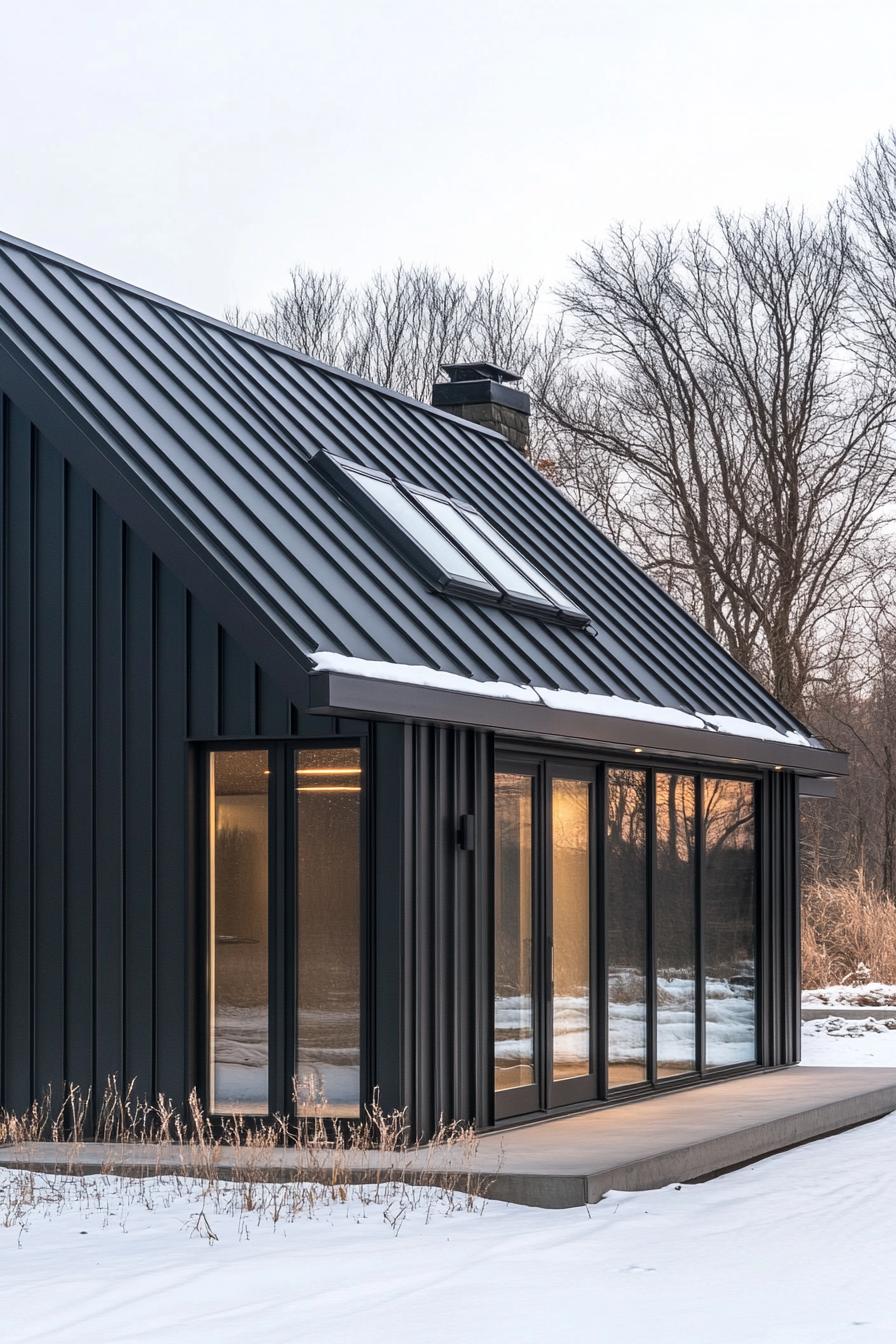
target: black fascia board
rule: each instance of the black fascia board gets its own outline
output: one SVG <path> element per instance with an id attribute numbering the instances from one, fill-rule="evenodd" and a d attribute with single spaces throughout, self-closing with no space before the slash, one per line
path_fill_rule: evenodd
<path id="1" fill-rule="evenodd" d="M 641 750 L 687 758 L 786 769 L 812 776 L 842 776 L 848 774 L 848 754 L 822 747 L 813 747 L 702 729 L 554 708 L 542 704 L 327 671 L 316 671 L 309 677 L 309 708 L 312 713 L 433 723 L 486 729 L 529 738 L 570 740 L 628 752 Z"/>

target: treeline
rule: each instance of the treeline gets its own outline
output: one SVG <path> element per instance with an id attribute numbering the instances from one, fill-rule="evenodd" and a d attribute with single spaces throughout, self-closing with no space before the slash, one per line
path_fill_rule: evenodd
<path id="1" fill-rule="evenodd" d="M 523 374 L 534 408 L 530 453 L 536 464 L 694 615 L 711 634 L 793 711 L 853 754 L 853 772 L 836 803 L 805 805 L 805 860 L 811 878 L 850 881 L 857 873 L 874 889 L 896 897 L 896 534 L 896 132 L 878 137 L 842 192 L 818 218 L 793 205 L 769 206 L 757 215 L 718 214 L 709 224 L 649 231 L 619 227 L 572 259 L 570 282 L 550 296 L 491 272 L 471 282 L 442 269 L 398 266 L 354 288 L 339 275 L 298 268 L 263 312 L 229 314 L 231 319 L 310 354 L 427 400 L 442 362 L 484 358 Z"/>

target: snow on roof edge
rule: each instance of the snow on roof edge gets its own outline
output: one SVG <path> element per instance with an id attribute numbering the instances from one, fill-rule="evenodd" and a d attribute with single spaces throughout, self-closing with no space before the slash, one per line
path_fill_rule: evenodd
<path id="1" fill-rule="evenodd" d="M 822 748 L 822 744 L 795 730 L 782 732 L 769 725 L 726 715 L 694 713 L 596 693 L 538 687 L 498 681 L 484 681 L 427 667 L 363 659 L 330 651 L 319 651 L 311 655 L 316 670 L 391 682 L 527 703 L 599 716 L 696 729 L 711 733 L 720 732 L 736 736 L 796 746 Z"/>

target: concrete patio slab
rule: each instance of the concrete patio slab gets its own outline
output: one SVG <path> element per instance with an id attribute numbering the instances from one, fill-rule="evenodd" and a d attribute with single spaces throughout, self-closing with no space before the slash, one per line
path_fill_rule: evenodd
<path id="1" fill-rule="evenodd" d="M 810 1140 L 878 1118 L 896 1110 L 896 1069 L 816 1067 L 792 1067 L 631 1103 L 624 1106 L 557 1119 L 499 1135 L 486 1135 L 480 1140 L 477 1162 L 501 1150 L 501 1161 L 491 1195 L 546 1207 L 562 1207 L 595 1202 L 610 1189 L 639 1190 L 704 1178 Z"/>
<path id="2" fill-rule="evenodd" d="M 407 1153 L 345 1152 L 336 1155 L 291 1148 L 255 1150 L 218 1147 L 202 1152 L 172 1145 L 34 1143 L 0 1148 L 0 1166 L 75 1174 L 105 1173 L 138 1177 L 166 1174 L 211 1174 L 221 1179 L 335 1179 L 357 1183 L 393 1179 L 481 1190 L 493 1198 L 542 1207 L 572 1207 L 596 1202 L 609 1190 L 639 1190 L 702 1179 L 896 1111 L 896 1069 L 864 1068 L 793 1067 L 478 1136 L 472 1146 L 418 1149 Z"/>

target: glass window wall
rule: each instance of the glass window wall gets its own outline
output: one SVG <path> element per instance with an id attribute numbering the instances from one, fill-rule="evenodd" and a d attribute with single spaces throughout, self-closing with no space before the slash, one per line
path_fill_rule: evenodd
<path id="1" fill-rule="evenodd" d="M 494 1005 L 495 1087 L 497 1092 L 535 1084 L 533 950 L 533 777 L 527 774 L 497 773 L 495 779 L 495 997 Z"/>
<path id="2" fill-rule="evenodd" d="M 348 1118 L 360 1114 L 361 1001 L 360 846 L 362 770 L 358 747 L 299 750 L 296 754 L 296 860 L 298 905 L 297 942 L 296 1102 L 298 1110 Z"/>
<path id="3" fill-rule="evenodd" d="M 645 771 L 610 769 L 607 774 L 606 925 L 608 986 L 608 1060 L 610 1088 L 647 1081 L 648 1002 L 647 997 L 647 920 L 648 878 L 647 828 L 648 812 L 648 777 Z"/>
<path id="4" fill-rule="evenodd" d="M 591 786 L 587 780 L 555 777 L 551 782 L 552 976 L 553 986 L 552 1009 L 553 1038 L 552 1066 L 554 1082 L 588 1075 L 592 1070 L 591 1013 Z"/>
<path id="5" fill-rule="evenodd" d="M 653 906 L 656 961 L 656 1000 L 657 1078 L 666 1078 L 693 1071 L 697 1065 L 696 1020 L 697 984 L 696 819 L 695 780 L 690 776 L 658 773 L 655 780 L 656 875 Z"/>
<path id="6" fill-rule="evenodd" d="M 755 973 L 756 912 L 754 787 L 743 781 L 707 778 L 704 783 L 704 863 L 702 892 L 705 980 L 706 1065 L 710 1068 L 750 1063 L 756 1060 Z"/>
<path id="7" fill-rule="evenodd" d="M 210 879 L 210 1099 L 212 1112 L 249 1115 L 269 1112 L 268 912 L 269 908 L 269 757 L 267 751 L 216 751 L 210 757 L 209 875 Z"/>

